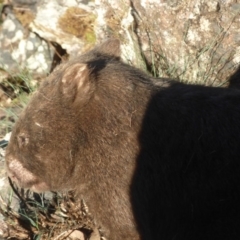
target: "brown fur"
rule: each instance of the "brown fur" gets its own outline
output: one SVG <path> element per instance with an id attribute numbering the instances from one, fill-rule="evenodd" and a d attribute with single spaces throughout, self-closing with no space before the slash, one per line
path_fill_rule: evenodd
<path id="1" fill-rule="evenodd" d="M 20 117 L 13 130 L 6 157 L 8 166 L 12 161 L 15 167 L 19 169 L 13 161 L 18 161 L 24 166 L 24 171 L 14 171 L 14 167 L 9 169 L 9 175 L 14 179 L 18 178 L 20 185 L 31 188 L 36 191 L 49 190 L 76 189 L 85 200 L 98 221 L 107 226 L 107 236 L 109 233 L 112 239 L 119 239 L 119 235 L 126 239 L 133 239 L 132 232 L 135 236 L 135 228 L 132 214 L 130 210 L 129 187 L 135 164 L 133 160 L 137 157 L 138 149 L 137 136 L 140 129 L 141 120 L 138 116 L 144 113 L 146 106 L 144 98 L 151 93 L 138 78 L 139 71 L 132 74 L 128 66 L 124 65 L 117 60 L 120 52 L 118 40 L 108 42 L 91 52 L 73 61 L 59 67 L 46 80 L 35 94 L 27 107 Z M 30 171 L 37 179 L 26 178 L 30 175 L 26 170 Z M 130 84 L 128 74 L 133 79 Z M 108 55 L 103 55 L 106 51 Z"/>
<path id="2" fill-rule="evenodd" d="M 240 154 L 238 149 L 240 141 L 240 99 L 239 92 L 235 90 L 186 85 L 163 79 L 157 83 L 142 72 L 119 61 L 120 48 L 118 40 L 109 40 L 98 47 L 74 60 L 60 66 L 46 79 L 20 117 L 13 130 L 6 156 L 7 167 L 9 175 L 18 184 L 36 191 L 75 189 L 80 197 L 84 198 L 99 225 L 103 227 L 106 236 L 111 240 L 129 239 L 134 240 L 140 239 L 138 228 L 142 239 L 190 239 L 217 239 L 230 228 L 232 236 L 239 236 L 234 224 L 239 222 L 239 212 L 236 208 L 234 214 L 235 223 L 229 228 L 229 216 L 222 210 L 239 201 L 239 197 L 231 197 L 234 190 L 239 194 L 239 188 L 230 187 L 239 183 L 239 164 Z M 211 209 L 213 209 L 213 222 L 205 223 Z M 228 228 L 218 224 L 218 220 L 223 223 L 228 224 Z M 214 215 L 218 210 L 220 218 Z M 218 238 L 212 238 L 214 232 Z M 205 224 L 212 227 L 201 227 Z"/>

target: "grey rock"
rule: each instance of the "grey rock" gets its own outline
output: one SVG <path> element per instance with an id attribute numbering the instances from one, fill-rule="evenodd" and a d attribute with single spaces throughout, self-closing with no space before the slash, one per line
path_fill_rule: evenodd
<path id="1" fill-rule="evenodd" d="M 0 34 L 0 67 L 12 73 L 21 72 L 21 69 L 28 69 L 29 72 L 40 75 L 45 75 L 50 71 L 54 48 L 49 45 L 46 41 L 40 38 L 35 33 L 27 31 L 20 23 L 16 18 L 13 12 L 9 12 L 4 20 Z"/>

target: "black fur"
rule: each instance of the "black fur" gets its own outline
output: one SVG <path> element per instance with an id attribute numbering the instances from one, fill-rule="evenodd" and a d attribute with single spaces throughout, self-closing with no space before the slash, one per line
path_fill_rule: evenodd
<path id="1" fill-rule="evenodd" d="M 137 161 L 137 166 L 131 186 L 132 205 L 139 229 L 142 234 L 142 239 L 187 240 L 239 239 L 240 235 L 240 150 L 240 95 L 238 90 L 187 85 L 178 83 L 156 92 L 149 104 L 143 120 L 141 133 L 139 137 L 141 148 Z"/>

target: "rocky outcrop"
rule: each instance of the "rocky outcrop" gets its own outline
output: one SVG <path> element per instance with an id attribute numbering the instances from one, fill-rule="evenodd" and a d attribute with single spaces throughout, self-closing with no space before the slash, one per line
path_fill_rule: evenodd
<path id="1" fill-rule="evenodd" d="M 119 37 L 122 43 L 123 57 L 127 62 L 150 71 L 153 75 L 178 78 L 185 81 L 204 84 L 224 84 L 227 78 L 236 68 L 240 61 L 240 2 L 233 0 L 222 1 L 218 0 L 209 1 L 205 0 L 182 1 L 154 0 L 125 0 L 121 1 L 113 0 L 77 1 L 73 0 L 63 1 L 53 0 L 49 1 L 21 0 L 11 0 L 15 15 L 19 20 L 30 32 L 29 38 L 36 34 L 41 37 L 42 46 L 54 47 L 55 42 L 61 46 L 71 56 L 81 53 L 96 43 L 108 37 Z M 10 22 L 13 15 L 7 15 L 2 27 L 1 35 L 13 44 L 15 39 L 20 39 L 24 36 L 14 29 Z M 46 67 L 49 61 L 42 57 L 37 59 L 32 56 L 28 58 L 22 58 L 28 68 L 36 70 L 41 68 L 45 71 L 51 69 Z M 20 50 L 32 48 L 39 50 L 39 46 L 26 39 L 24 44 L 21 39 L 16 47 L 26 46 Z M 10 24 L 16 36 L 5 35 L 6 24 L 9 31 Z M 19 59 L 20 53 L 11 53 L 12 59 Z M 54 55 L 50 53 L 47 58 L 45 54 L 43 55 L 48 59 Z M 10 59 L 5 55 L 1 54 L 6 59 Z M 40 47 L 41 50 L 47 47 Z"/>
<path id="2" fill-rule="evenodd" d="M 13 73 L 17 73 L 24 69 L 26 69 L 31 72 L 39 75 L 46 74 L 50 70 L 53 57 L 53 50 L 54 48 L 49 45 L 48 42 L 40 37 L 35 32 L 31 31 L 27 28 L 27 24 L 25 25 L 18 20 L 18 16 L 15 12 L 11 6 L 5 5 L 3 11 L 2 16 L 4 16 L 4 20 L 1 27 L 0 36 L 0 67 Z M 23 19 L 26 17 L 32 20 L 35 17 L 28 10 L 28 16 L 24 16 Z"/>

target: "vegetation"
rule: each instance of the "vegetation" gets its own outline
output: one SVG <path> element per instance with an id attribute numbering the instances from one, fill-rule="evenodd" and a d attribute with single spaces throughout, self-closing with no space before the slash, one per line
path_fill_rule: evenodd
<path id="1" fill-rule="evenodd" d="M 5 222 L 8 229 L 3 237 L 10 240 L 18 239 L 19 240 L 44 240 L 51 239 L 60 240 L 65 239 L 73 234 L 78 235 L 82 234 L 87 237 L 92 233 L 95 228 L 93 220 L 84 201 L 75 201 L 74 194 L 73 192 L 63 195 L 55 193 L 47 197 L 42 194 L 38 194 L 28 191 L 24 191 L 13 186 L 12 186 L 15 193 L 20 199 L 20 205 L 18 213 L 11 206 L 13 195 L 11 191 L 7 204 L 0 196 L 0 212 L 5 218 Z"/>
<path id="2" fill-rule="evenodd" d="M 0 88 L 4 93 L 5 101 L 0 102 L 0 110 L 3 115 L 1 119 L 0 130 L 0 139 L 6 134 L 11 131 L 13 125 L 17 118 L 17 116 L 21 111 L 27 104 L 29 100 L 31 95 L 37 87 L 38 84 L 33 80 L 31 75 L 25 68 L 18 73 L 20 74 L 14 75 L 8 74 L 8 76 L 0 82 Z"/>

